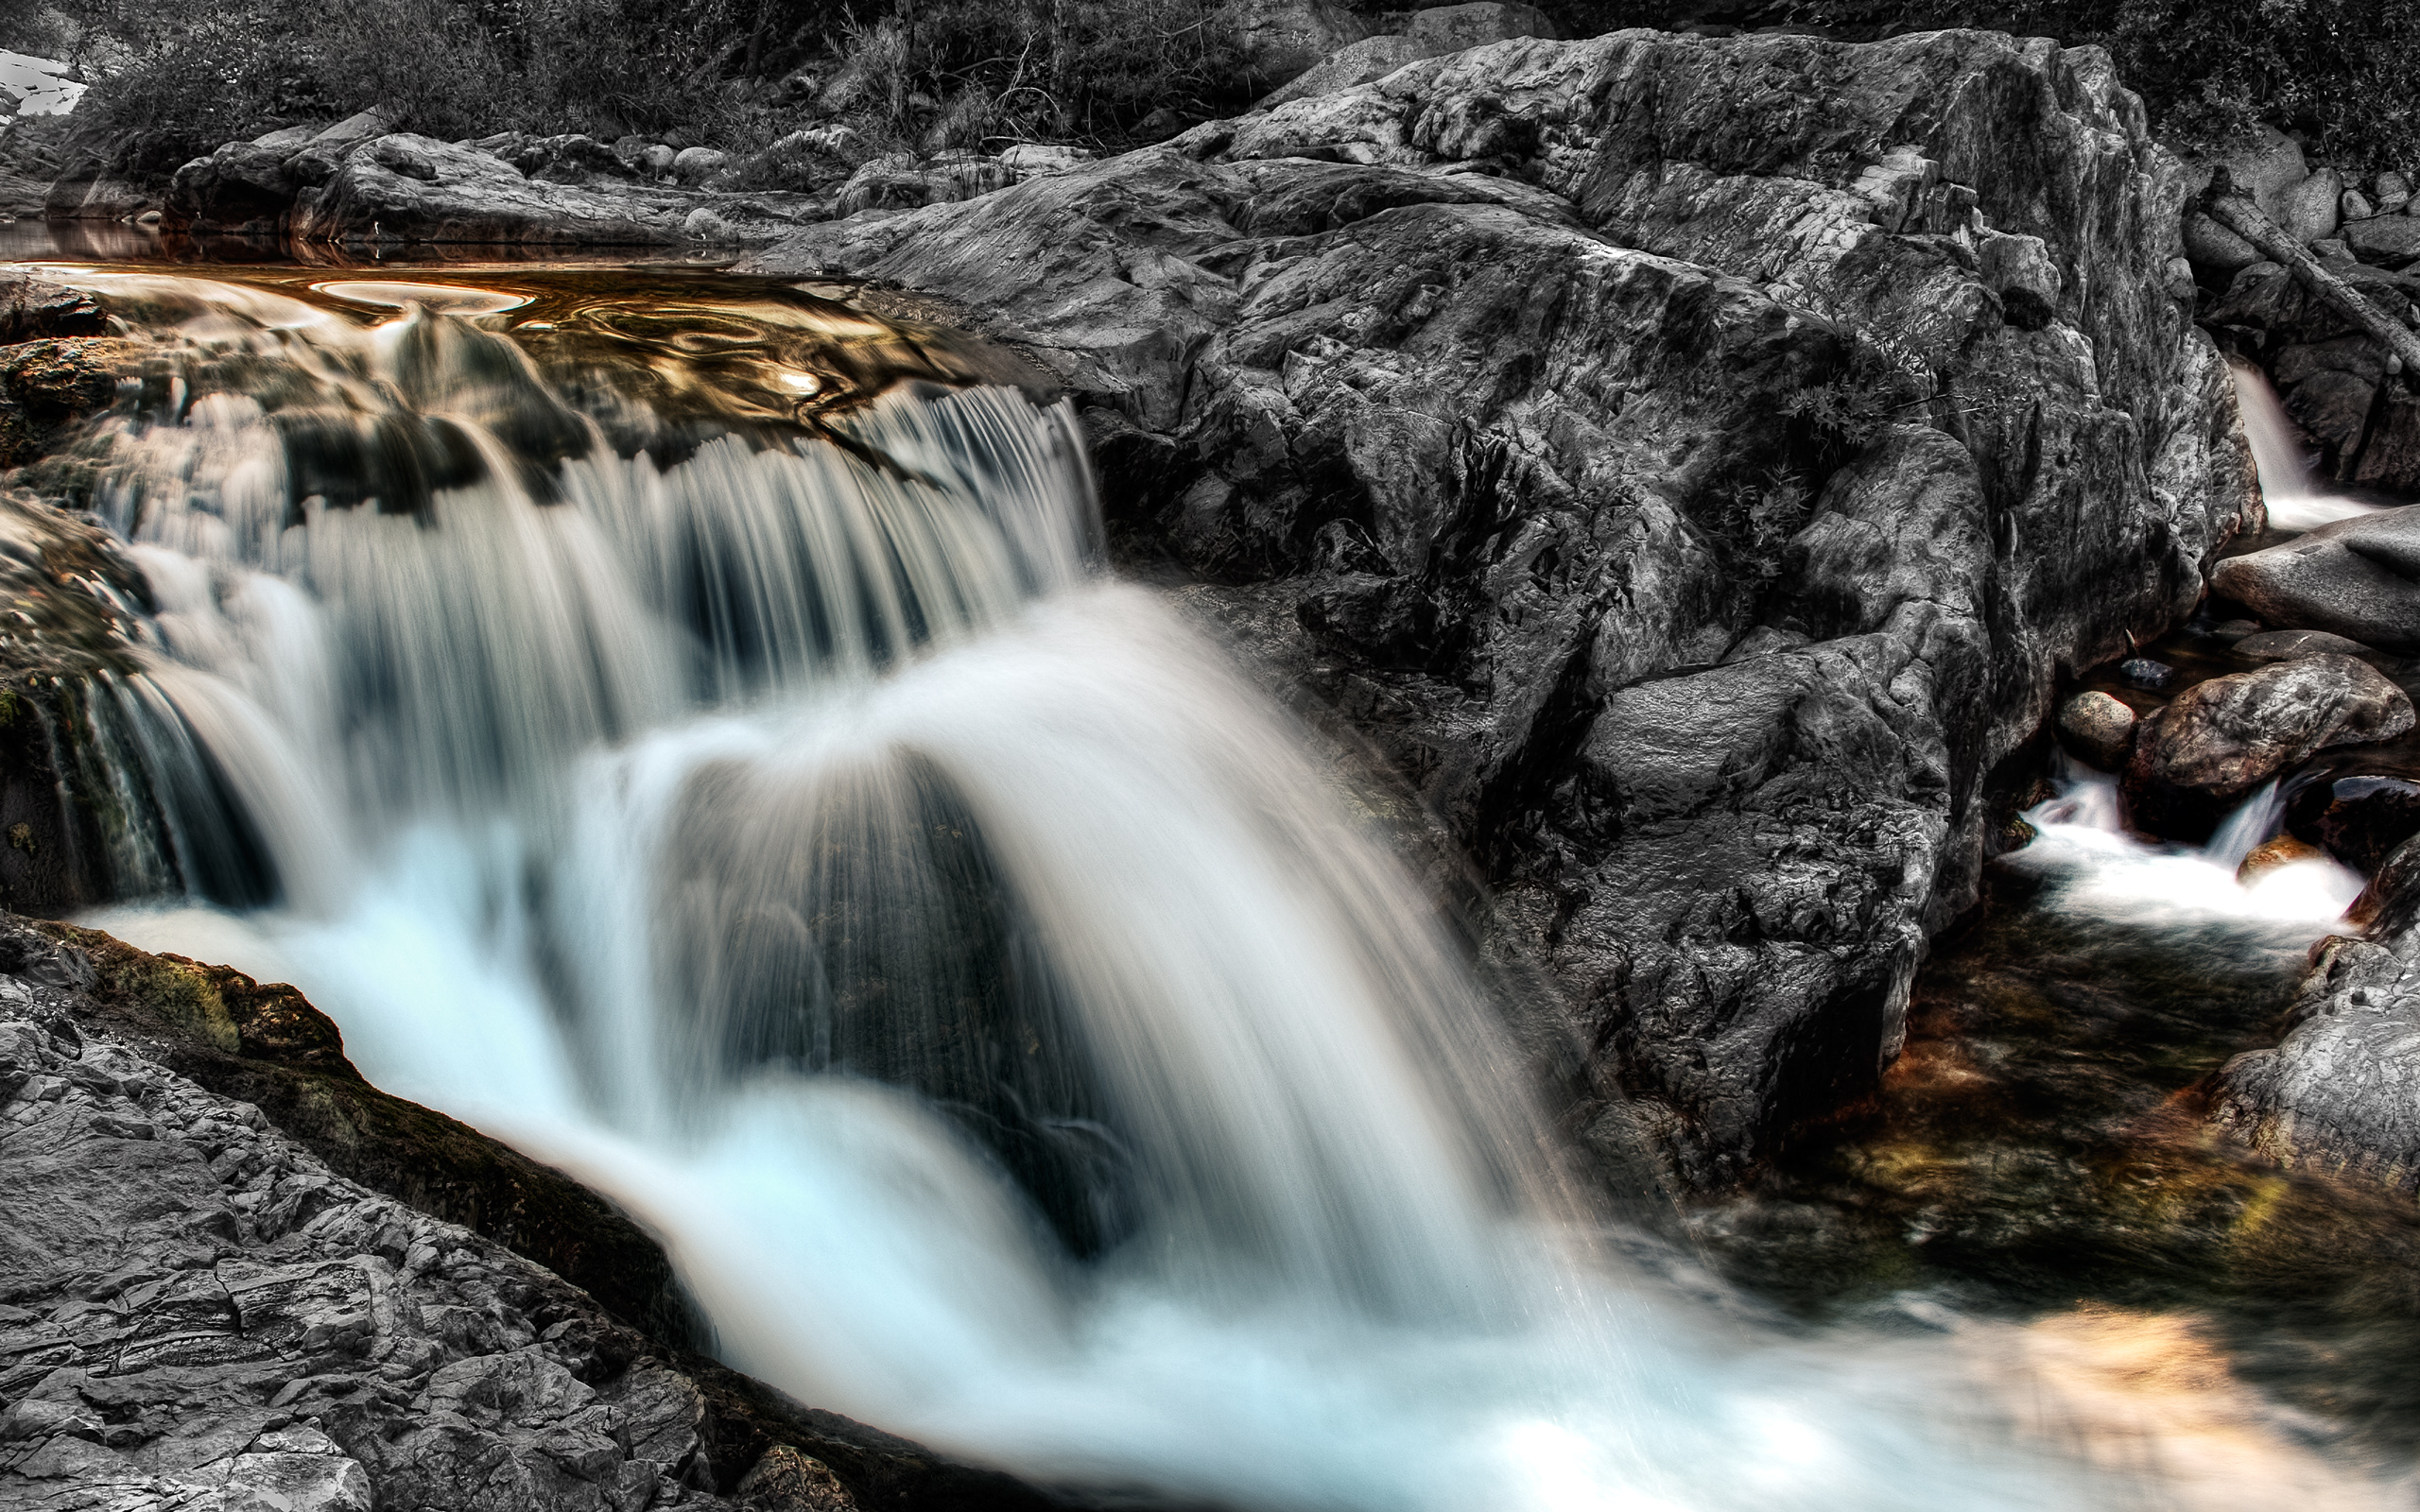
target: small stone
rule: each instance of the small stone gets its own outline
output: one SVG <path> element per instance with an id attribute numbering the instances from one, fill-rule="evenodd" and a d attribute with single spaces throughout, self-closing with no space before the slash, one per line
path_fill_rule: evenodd
<path id="1" fill-rule="evenodd" d="M 2402 174 L 2390 171 L 2379 175 L 2374 185 L 2379 212 L 2389 214 L 2401 211 L 2411 199 L 2412 192 L 2410 180 Z"/>
<path id="2" fill-rule="evenodd" d="M 2083 692 L 2067 701 L 2059 712 L 2057 725 L 2067 747 L 2075 754 L 2103 771 L 2114 771 L 2122 765 L 2137 723 L 2137 716 L 2125 703 L 2106 692 Z"/>
<path id="3" fill-rule="evenodd" d="M 2340 203 L 2340 219 L 2346 222 L 2370 218 L 2377 213 L 2370 200 L 2358 190 L 2348 189 L 2342 193 Z"/>
<path id="4" fill-rule="evenodd" d="M 2173 684 L 2177 675 L 2174 668 L 2166 663 L 2148 658 L 2132 658 L 2120 662 L 2117 669 L 2118 677 L 2132 686 L 2149 691 L 2162 691 Z"/>
<path id="5" fill-rule="evenodd" d="M 770 1446 L 735 1487 L 735 1499 L 750 1512 L 856 1512 L 858 1503 L 824 1463 L 787 1445 Z"/>
<path id="6" fill-rule="evenodd" d="M 675 180 L 685 184 L 700 184 L 726 166 L 726 155 L 718 150 L 699 146 L 681 150 L 670 163 L 670 173 Z"/>
<path id="7" fill-rule="evenodd" d="M 2237 874 L 2238 883 L 2248 884 L 2264 874 L 2294 863 L 2324 858 L 2325 852 L 2317 847 L 2287 834 L 2277 836 L 2254 849 L 2239 866 Z"/>

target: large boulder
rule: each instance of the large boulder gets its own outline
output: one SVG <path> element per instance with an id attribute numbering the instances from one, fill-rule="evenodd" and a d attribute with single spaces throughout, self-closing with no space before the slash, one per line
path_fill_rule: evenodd
<path id="1" fill-rule="evenodd" d="M 742 268 L 886 280 L 953 304 L 1057 373 L 1085 413 L 1113 509 L 1206 579 L 1187 599 L 1412 782 L 1496 887 L 1495 943 L 1549 969 L 1600 1092 L 1630 1095 L 1693 1183 L 1736 1177 L 1796 1120 L 1869 1087 L 1898 1045 L 1909 988 L 1930 934 L 1970 903 L 1993 830 L 1991 773 L 2045 724 L 2064 667 L 2094 665 L 2163 630 L 2198 600 L 2205 561 L 2260 517 L 2224 368 L 2173 284 L 2186 182 L 2099 53 L 1960 31 L 1853 46 L 1805 37 L 1692 38 L 1634 30 L 1571 43 L 1524 39 L 1403 64 L 1381 79 L 1199 128 L 1170 144 L 970 200 L 810 229 Z M 1990 263 L 1978 246 L 2024 237 Z"/>
<path id="2" fill-rule="evenodd" d="M 411 242 L 661 245 L 680 240 L 680 225 L 695 202 L 635 185 L 611 192 L 575 185 L 529 180 L 509 163 L 488 153 L 407 133 L 393 133 L 363 142 L 344 153 L 325 181 L 302 189 L 293 201 L 286 229 L 301 241 L 392 240 Z"/>
<path id="3" fill-rule="evenodd" d="M 2420 505 L 2382 511 L 2324 525 L 2283 544 L 2221 560 L 2211 574 L 2212 591 L 2247 608 L 2268 624 L 2286 627 L 2329 631 L 2370 646 L 2403 652 L 2420 651 Z"/>
<path id="4" fill-rule="evenodd" d="M 241 142 L 225 144 L 211 154 L 185 163 L 173 177 L 166 210 L 184 218 L 195 232 L 274 235 L 299 186 L 285 163 L 306 144 Z"/>
<path id="5" fill-rule="evenodd" d="M 2230 804 L 2324 748 L 2390 740 L 2412 729 L 2413 705 L 2401 688 L 2364 662 L 2341 653 L 2325 652 L 2198 682 L 2142 722 L 2124 778 L 2138 815 L 2159 830 L 2158 812 L 2184 798 L 2214 805 Z"/>

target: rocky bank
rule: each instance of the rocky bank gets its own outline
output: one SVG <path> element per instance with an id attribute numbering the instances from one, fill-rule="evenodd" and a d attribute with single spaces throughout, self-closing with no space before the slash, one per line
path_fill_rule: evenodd
<path id="1" fill-rule="evenodd" d="M 337 1028 L 291 990 L 173 957 L 148 956 L 95 933 L 0 918 L 0 1503 L 44 1512 L 107 1508 L 276 1509 L 635 1509 L 671 1505 L 813 1512 L 875 1507 L 982 1509 L 1053 1505 L 1028 1487 L 797 1402 L 691 1352 L 668 1266 L 654 1241 L 596 1196 L 449 1120 L 374 1091 L 345 1060 Z"/>
<path id="2" fill-rule="evenodd" d="M 1962 31 L 1852 46 L 1789 35 L 1708 40 L 1634 30 L 1582 42 L 1511 41 L 1439 58 L 970 201 L 808 228 L 745 265 L 762 272 L 872 279 L 943 299 L 1054 369 L 1085 409 L 1112 512 L 1139 556 L 1164 552 L 1198 580 L 1192 599 L 1392 764 L 1489 873 L 1506 948 L 1547 961 L 1571 1006 L 1599 1096 L 1631 1095 L 1693 1184 L 1733 1178 L 1797 1120 L 1858 1094 L 1897 1050 L 1909 982 L 1932 933 L 1968 905 L 1994 837 L 1997 774 L 2042 728 L 2062 677 L 2119 655 L 2192 610 L 2216 552 L 2261 520 L 2223 363 L 2199 329 L 2179 228 L 2189 183 L 2098 52 Z"/>

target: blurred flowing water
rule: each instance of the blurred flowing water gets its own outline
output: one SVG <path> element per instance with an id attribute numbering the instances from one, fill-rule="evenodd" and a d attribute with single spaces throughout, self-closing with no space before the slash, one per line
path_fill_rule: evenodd
<path id="1" fill-rule="evenodd" d="M 1935 1302 L 1910 1291 L 1855 1319 L 1808 1323 L 1713 1278 L 1669 1232 L 1676 1214 L 1609 1212 L 1570 1177 L 1466 947 L 1392 855 L 1393 837 L 1338 796 L 1296 729 L 1167 600 L 1111 576 L 1074 414 L 947 339 L 790 288 L 667 273 L 188 271 L 56 266 L 46 273 L 105 293 L 152 349 L 144 375 L 52 477 L 128 541 L 151 588 L 137 674 L 90 702 L 128 814 L 110 860 L 128 903 L 93 920 L 130 939 L 293 981 L 339 1022 L 365 1074 L 582 1176 L 662 1234 L 730 1361 L 811 1401 L 1060 1486 L 1268 1508 L 2229 1507 L 2380 1504 L 2394 1458 L 2310 1452 L 2288 1411 L 2237 1381 L 2189 1321 Z"/>

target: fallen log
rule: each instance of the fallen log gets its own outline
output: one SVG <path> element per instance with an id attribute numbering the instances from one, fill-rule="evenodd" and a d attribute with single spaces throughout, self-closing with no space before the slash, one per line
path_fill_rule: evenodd
<path id="1" fill-rule="evenodd" d="M 2388 373 L 2400 373 L 2408 385 L 2420 386 L 2420 336 L 2378 307 L 2353 286 L 2325 268 L 2300 240 L 2279 226 L 2248 198 L 2231 192 L 2232 186 L 2222 171 L 2205 203 L 2209 215 L 2238 234 L 2266 256 L 2283 266 L 2302 284 L 2385 347 L 2389 353 Z"/>

